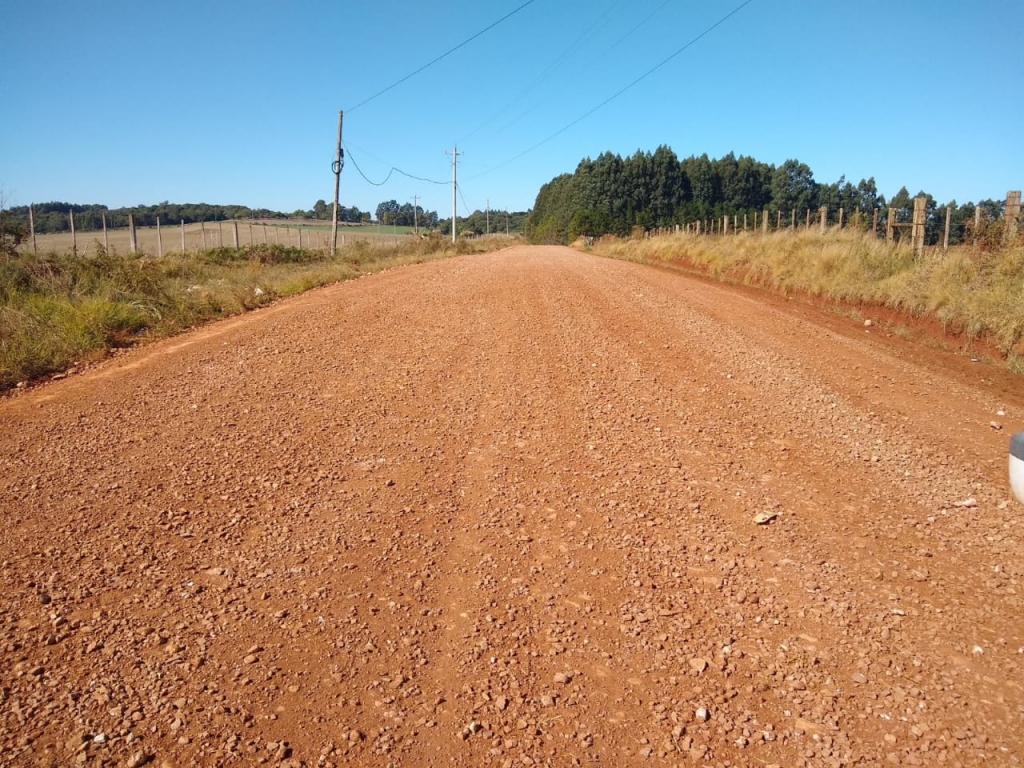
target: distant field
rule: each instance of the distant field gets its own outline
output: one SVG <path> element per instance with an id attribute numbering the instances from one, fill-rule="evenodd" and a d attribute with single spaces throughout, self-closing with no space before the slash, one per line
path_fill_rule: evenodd
<path id="1" fill-rule="evenodd" d="M 234 247 L 234 221 L 221 221 L 192 224 L 161 226 L 159 234 L 156 227 L 138 227 L 136 231 L 139 250 L 147 255 L 196 250 L 221 246 Z M 307 248 L 329 248 L 331 234 L 331 223 L 303 220 L 238 220 L 238 245 L 275 244 Z M 339 226 L 338 245 L 363 240 L 393 244 L 412 232 L 412 227 L 369 226 L 352 226 Z M 50 234 L 38 234 L 36 240 L 39 253 L 71 253 L 74 240 L 70 232 Z M 78 252 L 83 253 L 95 252 L 97 245 L 105 246 L 103 231 L 79 231 L 76 236 Z M 118 253 L 129 253 L 130 240 L 127 228 L 107 229 L 105 244 Z M 31 251 L 32 244 L 30 240 L 22 246 L 21 251 Z"/>

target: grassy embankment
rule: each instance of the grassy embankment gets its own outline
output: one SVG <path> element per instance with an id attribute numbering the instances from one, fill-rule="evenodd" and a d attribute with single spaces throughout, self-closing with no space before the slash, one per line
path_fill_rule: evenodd
<path id="1" fill-rule="evenodd" d="M 1001 354 L 1012 371 L 1024 374 L 1024 237 L 1009 247 L 986 249 L 963 246 L 918 257 L 912 249 L 848 231 L 834 230 L 825 234 L 807 230 L 768 234 L 742 233 L 727 237 L 678 234 L 631 240 L 602 239 L 593 248 L 594 252 L 612 257 L 654 264 L 673 264 L 694 268 L 720 280 L 758 285 L 783 293 L 805 293 L 864 310 L 864 306 L 884 306 L 911 317 L 934 317 L 948 333 L 962 334 L 968 340 L 983 340 Z"/>
<path id="2" fill-rule="evenodd" d="M 491 250 L 511 244 L 507 238 L 484 238 L 452 244 L 444 239 L 409 239 L 396 245 L 374 244 L 363 241 L 346 244 L 333 258 L 325 250 L 310 250 L 271 244 L 175 253 L 159 258 L 105 252 L 98 244 L 91 254 L 74 257 L 67 255 L 0 254 L 0 391 L 69 367 L 77 362 L 100 359 L 112 348 L 129 346 L 143 339 L 167 336 L 202 322 L 250 310 L 308 289 L 393 267 L 464 253 Z"/>

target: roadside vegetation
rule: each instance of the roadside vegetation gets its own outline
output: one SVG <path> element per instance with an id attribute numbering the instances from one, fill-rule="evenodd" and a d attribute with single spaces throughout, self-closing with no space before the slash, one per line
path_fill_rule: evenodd
<path id="1" fill-rule="evenodd" d="M 98 243 L 91 253 L 82 255 L 21 253 L 16 244 L 25 237 L 0 237 L 0 391 L 66 369 L 79 362 L 101 359 L 112 348 L 129 346 L 145 339 L 167 336 L 203 322 L 251 310 L 309 289 L 398 266 L 465 253 L 493 250 L 509 245 L 507 237 L 460 240 L 456 245 L 440 237 L 408 238 L 396 245 L 357 241 L 346 244 L 332 257 L 328 251 L 304 249 L 271 244 L 175 253 L 158 258 L 105 251 Z"/>
<path id="2" fill-rule="evenodd" d="M 850 230 L 831 230 L 824 235 L 813 229 L 762 234 L 746 233 L 724 236 L 701 236 L 683 233 L 628 239 L 605 237 L 598 241 L 592 251 L 607 256 L 652 264 L 681 266 L 696 269 L 720 280 L 758 285 L 784 293 L 799 292 L 847 304 L 884 306 L 913 317 L 934 317 L 948 331 L 988 342 L 1004 356 L 1010 370 L 1024 374 L 1024 237 L 1019 236 L 1012 245 L 957 246 L 944 253 L 938 248 L 921 256 L 905 245 L 893 244 Z"/>

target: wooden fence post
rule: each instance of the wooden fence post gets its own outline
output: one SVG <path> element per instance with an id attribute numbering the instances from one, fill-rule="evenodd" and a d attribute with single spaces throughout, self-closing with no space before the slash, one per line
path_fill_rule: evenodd
<path id="1" fill-rule="evenodd" d="M 74 217 L 74 211 L 69 209 L 70 228 L 72 236 L 72 249 L 73 255 L 77 256 L 77 241 Z"/>
<path id="2" fill-rule="evenodd" d="M 806 217 L 805 228 L 808 229 L 810 228 L 810 218 L 811 212 L 809 208 L 807 208 L 806 211 Z"/>
<path id="3" fill-rule="evenodd" d="M 130 252 L 134 255 L 137 251 L 137 245 L 136 232 L 133 213 L 129 213 L 128 216 L 129 242 Z"/>
<path id="4" fill-rule="evenodd" d="M 823 234 L 826 232 L 827 226 L 827 213 L 828 209 L 827 206 L 821 206 L 819 210 L 820 224 L 820 233 Z"/>
<path id="5" fill-rule="evenodd" d="M 33 253 L 37 253 L 37 245 L 36 234 L 34 224 L 34 211 L 33 206 L 29 205 L 29 209 L 30 229 L 33 248 Z"/>
<path id="6" fill-rule="evenodd" d="M 766 208 L 762 216 L 762 234 L 767 234 L 768 230 L 768 209 Z"/>
<path id="7" fill-rule="evenodd" d="M 844 208 L 840 206 L 838 216 L 838 226 L 841 230 L 843 228 L 844 214 Z"/>
<path id="8" fill-rule="evenodd" d="M 888 214 L 886 222 L 886 241 L 890 244 L 894 242 L 895 218 L 895 208 L 891 207 L 888 210 Z"/>
<path id="9" fill-rule="evenodd" d="M 253 226 L 251 220 L 250 221 L 248 227 L 249 228 L 250 242 L 250 246 L 254 246 L 253 231 Z"/>
<path id="10" fill-rule="evenodd" d="M 879 210 L 876 206 L 873 212 L 872 235 L 877 237 L 879 211 Z"/>
<path id="11" fill-rule="evenodd" d="M 1007 245 L 1015 239 L 1018 229 L 1018 221 L 1021 210 L 1021 190 L 1007 192 L 1005 208 L 1006 230 L 1006 240 Z"/>
<path id="12" fill-rule="evenodd" d="M 945 219 L 944 242 L 943 251 L 948 250 L 950 233 L 951 215 L 951 206 L 947 205 Z"/>
<path id="13" fill-rule="evenodd" d="M 163 254 L 162 239 L 161 224 L 159 215 L 156 219 L 157 236 L 158 242 L 158 256 L 162 258 Z"/>
<path id="14" fill-rule="evenodd" d="M 795 231 L 795 209 L 794 207 L 791 211 L 791 230 Z"/>
<path id="15" fill-rule="evenodd" d="M 205 226 L 205 221 L 201 221 L 201 227 L 203 243 L 203 249 L 205 250 L 208 248 L 207 243 L 207 238 Z"/>
<path id="16" fill-rule="evenodd" d="M 181 233 L 181 251 L 183 255 L 186 251 L 185 228 L 185 223 L 182 217 L 180 221 Z"/>
<path id="17" fill-rule="evenodd" d="M 238 222 L 233 220 L 233 244 L 236 251 L 239 247 Z"/>
<path id="18" fill-rule="evenodd" d="M 927 200 L 923 197 L 918 197 L 914 199 L 914 208 L 912 224 L 912 240 L 913 246 L 920 256 L 923 252 L 925 233 L 926 209 Z"/>

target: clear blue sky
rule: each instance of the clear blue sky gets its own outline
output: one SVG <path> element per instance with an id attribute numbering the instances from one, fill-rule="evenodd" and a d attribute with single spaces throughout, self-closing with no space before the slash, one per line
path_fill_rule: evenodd
<path id="1" fill-rule="evenodd" d="M 232 203 L 291 212 L 333 195 L 332 163 L 338 110 L 346 110 L 344 133 L 350 157 L 342 175 L 341 203 L 373 211 L 381 200 L 413 201 L 450 216 L 451 188 L 393 174 L 385 186 L 375 188 L 362 179 L 352 160 L 374 181 L 384 180 L 391 166 L 435 181 L 451 180 L 447 151 L 459 144 L 460 216 L 469 208 L 528 210 L 543 182 L 606 150 L 625 155 L 667 144 L 680 156 L 734 152 L 777 164 L 794 157 L 808 164 L 820 183 L 874 176 L 882 193 L 890 197 L 902 186 L 931 193 L 941 202 L 998 198 L 1024 186 L 1024 68 L 1024 12 L 1017 0 L 815 3 L 793 0 L 755 0 L 634 87 L 533 151 L 514 159 L 591 110 L 737 8 L 742 0 L 538 0 L 435 65 L 362 106 L 357 105 L 520 6 L 525 0 L 406 2 L 139 2 L 49 3 L 0 0 L 0 187 L 9 206 L 54 200 L 124 206 L 174 202 Z"/>

